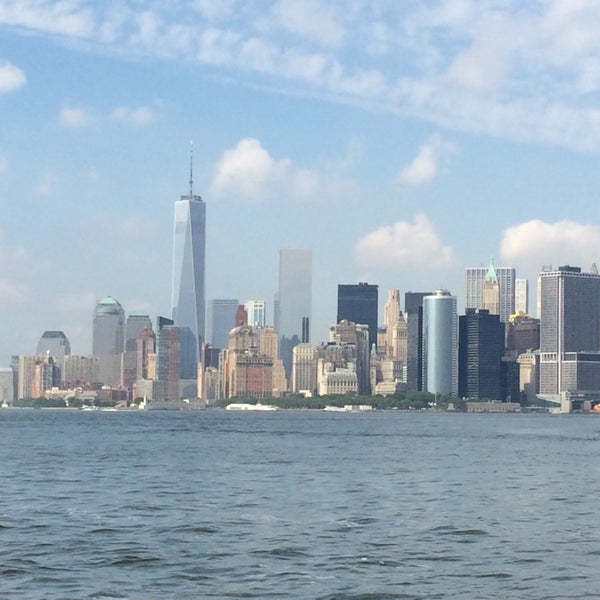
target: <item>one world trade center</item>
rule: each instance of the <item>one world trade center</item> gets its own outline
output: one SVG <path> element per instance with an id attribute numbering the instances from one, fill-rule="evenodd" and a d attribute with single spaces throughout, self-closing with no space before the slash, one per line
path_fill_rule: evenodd
<path id="1" fill-rule="evenodd" d="M 196 379 L 199 356 L 199 347 L 205 337 L 205 272 L 206 206 L 201 197 L 193 194 L 192 154 L 190 165 L 190 186 L 189 195 L 183 196 L 175 202 L 174 217 L 173 265 L 172 276 L 172 317 L 175 325 L 179 328 L 180 350 L 179 355 L 180 379 Z"/>

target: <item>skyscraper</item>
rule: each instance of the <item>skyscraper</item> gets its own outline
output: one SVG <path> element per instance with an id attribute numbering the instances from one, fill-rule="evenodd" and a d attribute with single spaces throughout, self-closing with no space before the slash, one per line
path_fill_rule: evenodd
<path id="1" fill-rule="evenodd" d="M 579 267 L 562 266 L 555 270 L 551 269 L 539 274 L 538 282 L 541 317 L 540 340 L 540 393 L 553 395 L 568 390 L 586 389 L 591 390 L 600 389 L 600 306 L 600 276 L 596 273 L 583 273 Z"/>
<path id="2" fill-rule="evenodd" d="M 459 396 L 475 399 L 483 399 L 499 401 L 503 400 L 501 390 L 501 364 L 504 348 L 504 327 L 497 314 L 490 314 L 488 310 L 482 309 L 467 309 L 466 314 L 459 317 L 459 385 L 458 390 Z"/>
<path id="3" fill-rule="evenodd" d="M 431 393 L 446 395 L 456 395 L 458 391 L 458 336 L 456 298 L 445 290 L 439 290 L 423 299 L 423 390 Z"/>
<path id="4" fill-rule="evenodd" d="M 235 316 L 239 303 L 238 299 L 214 299 L 209 301 L 208 322 L 208 332 L 207 339 L 212 346 L 216 348 L 223 349 L 227 347 L 229 336 L 229 332 L 235 327 Z"/>
<path id="5" fill-rule="evenodd" d="M 266 304 L 264 300 L 248 300 L 243 304 L 247 314 L 247 322 L 251 327 L 258 328 L 264 328 L 266 325 Z"/>
<path id="6" fill-rule="evenodd" d="M 63 377 L 64 371 L 64 357 L 71 354 L 70 343 L 63 331 L 45 331 L 38 342 L 37 350 L 37 354 L 41 355 L 49 353 L 54 359 L 61 372 L 61 378 Z"/>
<path id="7" fill-rule="evenodd" d="M 515 313 L 521 312 L 527 314 L 529 313 L 529 283 L 527 279 L 515 279 Z"/>
<path id="8" fill-rule="evenodd" d="M 499 298 L 499 313 L 501 322 L 507 322 L 510 315 L 514 313 L 515 305 L 515 284 L 516 272 L 514 267 L 498 267 L 494 269 L 498 284 Z M 484 281 L 490 270 L 483 267 L 465 268 L 465 309 L 471 308 L 480 309 L 485 308 L 483 295 Z"/>
<path id="9" fill-rule="evenodd" d="M 173 260 L 172 269 L 172 316 L 174 323 L 179 329 L 180 351 L 179 355 L 180 375 L 181 379 L 195 379 L 197 375 L 197 367 L 200 343 L 205 342 L 205 275 L 206 207 L 201 197 L 193 194 L 192 162 L 190 165 L 190 186 L 189 195 L 183 196 L 175 202 L 174 213 Z"/>
<path id="10" fill-rule="evenodd" d="M 120 384 L 121 354 L 124 349 L 124 325 L 125 321 L 124 310 L 118 301 L 112 297 L 108 296 L 100 300 L 95 307 L 93 323 L 93 338 L 92 355 L 98 357 L 99 363 L 99 378 L 103 384 L 116 387 Z"/>
<path id="11" fill-rule="evenodd" d="M 275 327 L 280 337 L 279 351 L 286 370 L 286 376 L 290 381 L 292 362 L 292 348 L 302 341 L 303 319 L 311 317 L 312 291 L 312 254 L 310 250 L 296 249 L 281 249 L 279 255 L 279 285 L 276 303 L 276 320 Z"/>
<path id="12" fill-rule="evenodd" d="M 410 392 L 423 391 L 423 385 L 423 298 L 432 294 L 432 292 L 407 292 L 405 295 L 405 310 L 407 322 L 407 390 Z"/>
<path id="13" fill-rule="evenodd" d="M 378 314 L 378 286 L 363 282 L 356 284 L 338 284 L 337 311 L 337 324 L 344 320 L 350 321 L 358 324 L 367 325 L 369 329 L 369 351 L 377 342 Z"/>

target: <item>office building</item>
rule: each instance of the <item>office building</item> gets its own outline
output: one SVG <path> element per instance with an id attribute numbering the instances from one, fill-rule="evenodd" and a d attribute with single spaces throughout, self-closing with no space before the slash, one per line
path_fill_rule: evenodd
<path id="1" fill-rule="evenodd" d="M 209 301 L 208 320 L 208 331 L 207 338 L 210 344 L 215 348 L 222 349 L 227 347 L 230 332 L 235 326 L 235 318 L 239 303 L 239 299 L 214 299 Z"/>
<path id="2" fill-rule="evenodd" d="M 515 280 L 515 313 L 520 313 L 529 314 L 529 280 L 520 278 Z"/>
<path id="3" fill-rule="evenodd" d="M 515 312 L 515 286 L 516 272 L 513 267 L 494 267 L 494 272 L 498 283 L 499 301 L 499 313 L 501 322 L 507 322 L 510 315 Z M 485 308 L 483 295 L 484 283 L 490 269 L 483 267 L 465 269 L 465 309 L 473 308 L 477 309 L 481 309 Z"/>
<path id="4" fill-rule="evenodd" d="M 70 343 L 63 331 L 45 331 L 42 335 L 37 346 L 37 355 L 44 355 L 48 353 L 54 358 L 55 363 L 61 371 L 61 378 L 64 367 L 64 358 L 71 353 Z"/>
<path id="5" fill-rule="evenodd" d="M 12 405 L 14 398 L 14 370 L 9 366 L 8 368 L 0 368 L 0 406 Z"/>
<path id="6" fill-rule="evenodd" d="M 249 300 L 244 303 L 244 309 L 246 310 L 247 322 L 251 327 L 258 328 L 264 328 L 266 325 L 266 302 L 263 300 Z"/>
<path id="7" fill-rule="evenodd" d="M 361 395 L 367 395 L 371 393 L 370 362 L 370 332 L 367 325 L 356 323 L 344 319 L 330 328 L 329 342 L 344 349 L 344 367 L 351 367 L 348 363 L 352 363 L 352 368 L 356 375 L 357 392 Z"/>
<path id="8" fill-rule="evenodd" d="M 407 392 L 423 391 L 423 298 L 432 294 L 432 292 L 407 292 L 405 295 L 405 308 L 407 332 L 406 382 Z"/>
<path id="9" fill-rule="evenodd" d="M 279 253 L 279 285 L 276 297 L 275 327 L 280 337 L 279 353 L 286 371 L 286 377 L 289 381 L 291 374 L 293 347 L 302 341 L 303 323 L 308 323 L 311 316 L 312 294 L 312 254 L 310 250 L 296 249 L 281 249 Z"/>
<path id="10" fill-rule="evenodd" d="M 434 294 L 423 298 L 423 390 L 434 394 L 449 395 L 456 395 L 458 391 L 458 328 L 456 306 L 457 306 L 456 297 L 445 290 L 437 290 Z"/>
<path id="11" fill-rule="evenodd" d="M 579 267 L 562 266 L 557 269 L 549 269 L 539 273 L 538 282 L 541 323 L 540 328 L 540 395 L 555 395 L 567 390 L 572 391 L 579 389 L 594 390 L 600 389 L 600 374 L 597 369 L 600 364 L 593 355 L 600 351 L 600 275 L 596 273 L 583 273 Z"/>
<path id="12" fill-rule="evenodd" d="M 506 352 L 514 359 L 529 350 L 534 350 L 540 348 L 540 320 L 532 317 L 527 314 L 517 312 L 510 316 L 508 323 L 506 325 Z"/>
<path id="13" fill-rule="evenodd" d="M 92 354 L 99 360 L 99 377 L 102 384 L 112 387 L 118 387 L 121 381 L 121 354 L 124 349 L 124 331 L 125 317 L 123 308 L 117 300 L 109 296 L 100 300 L 95 307 L 93 325 L 93 335 Z"/>
<path id="14" fill-rule="evenodd" d="M 175 326 L 179 328 L 179 349 L 180 379 L 196 380 L 200 344 L 205 341 L 205 257 L 206 235 L 206 206 L 201 197 L 193 194 L 193 185 L 192 168 L 190 163 L 190 186 L 189 195 L 182 196 L 174 205 L 174 226 L 172 276 L 172 318 Z"/>
<path id="15" fill-rule="evenodd" d="M 338 284 L 337 309 L 337 324 L 344 320 L 359 324 L 368 326 L 369 330 L 369 349 L 377 345 L 378 317 L 378 286 L 363 282 L 356 284 Z"/>
<path id="16" fill-rule="evenodd" d="M 496 315 L 500 315 L 500 288 L 498 279 L 493 262 L 493 259 L 490 258 L 490 263 L 482 285 L 482 308 L 488 311 L 489 314 Z"/>
<path id="17" fill-rule="evenodd" d="M 152 327 L 152 323 L 149 315 L 139 312 L 132 312 L 127 318 L 125 326 L 125 349 L 122 355 L 121 374 L 121 386 L 131 392 L 134 384 L 138 377 L 137 372 L 137 343 L 138 337 L 142 331 Z"/>
<path id="18" fill-rule="evenodd" d="M 178 327 L 174 325 L 173 320 L 163 317 L 158 317 L 156 331 L 156 381 L 161 384 L 155 387 L 155 399 L 170 401 L 175 401 L 179 400 L 180 348 L 180 331 Z M 197 371 L 194 378 L 194 380 L 197 375 Z"/>
<path id="19" fill-rule="evenodd" d="M 459 380 L 458 393 L 460 397 L 471 399 L 494 401 L 503 401 L 501 379 L 501 364 L 504 351 L 504 324 L 500 321 L 499 314 L 490 314 L 488 310 L 467 309 L 466 314 L 459 317 Z"/>
<path id="20" fill-rule="evenodd" d="M 318 349 L 315 345 L 308 343 L 301 343 L 293 348 L 293 358 L 292 381 L 291 390 L 296 393 L 304 393 L 311 395 L 315 393 L 317 388 L 317 371 Z"/>
<path id="21" fill-rule="evenodd" d="M 62 375 L 62 380 L 65 385 L 71 387 L 78 387 L 89 388 L 100 382 L 100 361 L 98 357 L 94 356 L 71 355 L 73 354 L 64 357 L 64 371 Z"/>

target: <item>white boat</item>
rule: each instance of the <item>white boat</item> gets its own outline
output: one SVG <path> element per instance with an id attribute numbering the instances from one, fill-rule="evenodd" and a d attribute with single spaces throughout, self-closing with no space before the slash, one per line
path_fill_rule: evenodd
<path id="1" fill-rule="evenodd" d="M 226 410 L 251 411 L 269 411 L 278 410 L 278 407 L 272 405 L 268 405 L 259 403 L 255 404 L 245 403 L 231 403 L 226 406 Z"/>

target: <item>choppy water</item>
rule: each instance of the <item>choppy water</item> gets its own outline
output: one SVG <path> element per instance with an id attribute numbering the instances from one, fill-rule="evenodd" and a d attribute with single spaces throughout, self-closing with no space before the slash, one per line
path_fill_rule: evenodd
<path id="1" fill-rule="evenodd" d="M 137 413 L 1 410 L 0 419 L 0 599 L 112 599 L 273 598 L 343 600 L 466 598 L 600 598 L 600 416 L 422 414 L 404 413 L 340 414 L 309 412 L 235 413 L 215 410 L 196 413 Z"/>

